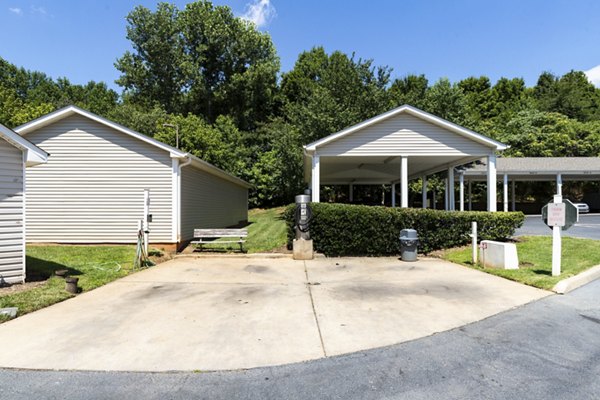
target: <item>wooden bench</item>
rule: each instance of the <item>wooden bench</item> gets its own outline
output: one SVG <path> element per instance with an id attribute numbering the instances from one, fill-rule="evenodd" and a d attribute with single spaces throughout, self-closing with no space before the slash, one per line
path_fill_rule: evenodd
<path id="1" fill-rule="evenodd" d="M 222 228 L 218 229 L 194 229 L 194 240 L 191 241 L 192 244 L 198 244 L 201 252 L 204 244 L 225 244 L 236 243 L 240 245 L 240 251 L 243 252 L 243 244 L 247 235 L 247 229 L 237 229 Z M 237 240 L 215 240 L 222 238 L 237 238 Z"/>

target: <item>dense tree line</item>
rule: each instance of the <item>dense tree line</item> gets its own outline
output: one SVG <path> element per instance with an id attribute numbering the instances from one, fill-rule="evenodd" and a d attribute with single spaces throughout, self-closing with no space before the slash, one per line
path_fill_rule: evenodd
<path id="1" fill-rule="evenodd" d="M 229 7 L 212 5 L 209 1 L 196 1 L 181 10 L 169 3 L 160 3 L 155 12 L 139 5 L 127 17 L 127 37 L 133 47 L 114 63 L 121 75 L 117 82 L 123 89 L 120 95 L 102 82 L 90 82 L 84 85 L 73 84 L 66 78 L 52 79 L 43 73 L 19 68 L 0 58 L 0 123 L 13 127 L 69 104 L 74 104 L 175 146 L 174 130 L 162 126 L 167 123 L 180 125 L 180 147 L 254 184 L 251 200 L 253 205 L 266 206 L 288 203 L 303 187 L 302 146 L 351 125 L 403 104 L 409 104 L 499 140 L 511 146 L 503 156 L 600 156 L 600 89 L 595 88 L 581 71 L 571 71 L 560 77 L 543 71 L 534 87 L 527 87 L 522 78 L 502 78 L 493 84 L 488 77 L 468 77 L 458 82 L 442 79 L 432 83 L 423 75 L 409 75 L 393 80 L 391 67 L 374 65 L 373 61 L 336 51 L 328 53 L 321 47 L 315 47 L 300 54 L 292 70 L 282 73 L 275 48 L 268 34 L 258 31 L 254 25 L 235 16 Z"/>

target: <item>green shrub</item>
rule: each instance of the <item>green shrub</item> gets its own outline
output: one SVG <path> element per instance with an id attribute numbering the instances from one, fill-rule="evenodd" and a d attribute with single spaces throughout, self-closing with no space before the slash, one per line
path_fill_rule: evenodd
<path id="1" fill-rule="evenodd" d="M 400 253 L 399 235 L 401 230 L 407 228 L 416 229 L 419 237 L 419 252 L 426 253 L 436 250 L 465 245 L 470 241 L 471 221 L 477 221 L 479 240 L 505 240 L 514 234 L 515 229 L 521 226 L 525 216 L 520 212 L 450 212 L 439 210 L 390 208 L 386 207 L 322 203 L 312 203 L 313 217 L 310 228 L 315 250 L 329 256 L 381 256 L 396 255 Z M 290 243 L 295 236 L 294 229 L 294 205 L 290 205 L 283 214 L 288 226 L 288 239 Z"/>

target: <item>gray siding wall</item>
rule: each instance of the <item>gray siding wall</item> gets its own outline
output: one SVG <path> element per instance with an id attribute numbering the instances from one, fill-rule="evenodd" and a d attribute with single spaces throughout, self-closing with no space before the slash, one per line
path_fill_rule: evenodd
<path id="1" fill-rule="evenodd" d="M 75 114 L 26 135 L 29 140 L 50 154 L 48 163 L 27 169 L 27 242 L 92 243 L 135 243 L 138 222 L 143 216 L 143 189 L 150 189 L 150 211 L 153 215 L 153 221 L 150 225 L 150 243 L 170 243 L 172 231 L 172 163 L 169 153 L 145 142 Z"/>
<path id="2" fill-rule="evenodd" d="M 23 282 L 24 278 L 24 265 L 23 242 L 24 229 L 23 196 L 23 152 L 0 137 L 0 280 L 10 283 Z"/>
<path id="3" fill-rule="evenodd" d="M 193 229 L 198 228 L 221 228 L 235 225 L 242 221 L 247 220 L 248 214 L 248 190 L 242 187 L 191 166 L 182 167 L 181 184 L 181 237 L 182 241 L 193 239 Z"/>
<path id="4" fill-rule="evenodd" d="M 420 119 L 411 115 L 402 114 L 367 127 L 321 147 L 317 151 L 319 155 L 438 155 L 486 155 L 490 153 L 489 148 L 472 140 Z"/>

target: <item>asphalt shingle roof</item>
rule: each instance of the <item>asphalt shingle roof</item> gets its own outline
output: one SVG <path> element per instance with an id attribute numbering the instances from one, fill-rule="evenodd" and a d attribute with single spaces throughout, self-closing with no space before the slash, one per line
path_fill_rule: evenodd
<path id="1" fill-rule="evenodd" d="M 600 157 L 525 157 L 505 158 L 499 157 L 497 160 L 497 173 L 553 173 L 584 172 L 596 174 L 600 174 Z M 484 159 L 483 163 L 466 169 L 466 174 L 485 174 L 487 166 Z"/>

